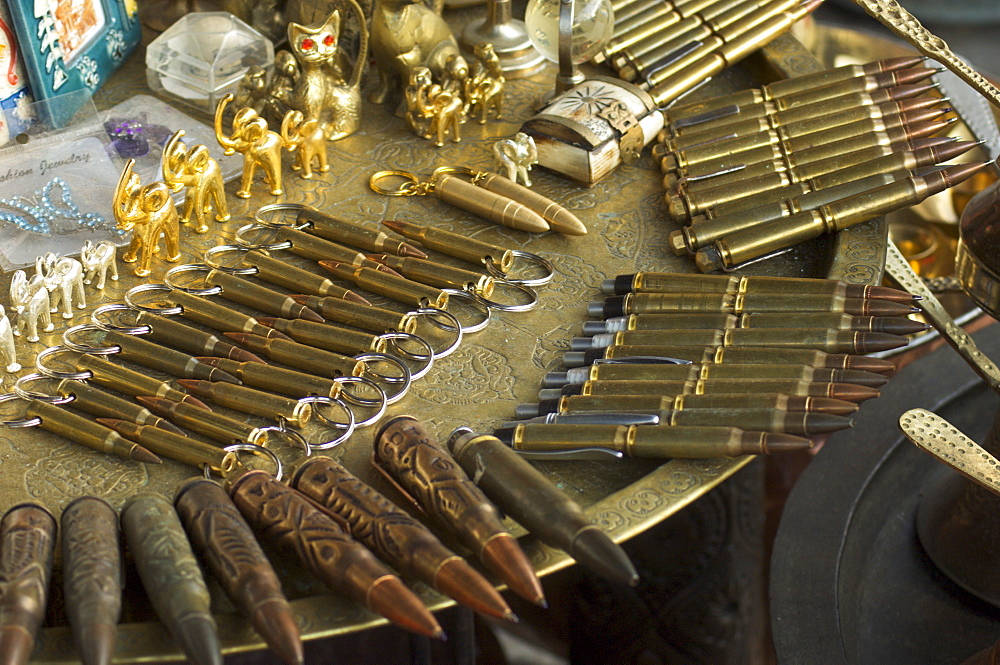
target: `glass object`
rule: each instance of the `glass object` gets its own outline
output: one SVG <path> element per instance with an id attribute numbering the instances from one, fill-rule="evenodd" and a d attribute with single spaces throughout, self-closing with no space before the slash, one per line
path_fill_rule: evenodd
<path id="1" fill-rule="evenodd" d="M 572 39 L 571 59 L 573 65 L 579 65 L 594 56 L 611 37 L 614 26 L 614 15 L 610 0 L 573 0 Z M 559 62 L 559 29 L 561 0 L 530 0 L 527 7 L 525 17 L 529 38 L 536 48 L 550 61 Z"/>
<path id="2" fill-rule="evenodd" d="M 165 31 L 148 46 L 146 54 L 147 81 L 151 89 L 159 95 L 173 98 L 207 113 L 213 113 L 219 99 L 229 93 L 234 93 L 244 74 L 251 65 L 258 65 L 268 70 L 273 62 L 274 54 L 272 42 L 241 20 L 227 12 L 202 12 L 185 15 Z"/>

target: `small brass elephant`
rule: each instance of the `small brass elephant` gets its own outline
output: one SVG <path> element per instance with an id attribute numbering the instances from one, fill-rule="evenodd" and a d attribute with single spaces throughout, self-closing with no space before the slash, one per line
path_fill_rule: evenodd
<path id="1" fill-rule="evenodd" d="M 214 127 L 216 137 L 228 156 L 238 151 L 245 157 L 240 188 L 235 194 L 239 197 L 248 199 L 251 195 L 250 188 L 258 165 L 264 172 L 265 178 L 270 186 L 270 193 L 276 196 L 282 194 L 281 151 L 284 143 L 279 133 L 269 130 L 267 121 L 251 108 L 244 108 L 237 111 L 232 122 L 232 133 L 227 137 L 223 129 L 223 116 L 225 108 L 233 99 L 233 94 L 228 94 L 220 100 L 216 110 Z"/>
<path id="2" fill-rule="evenodd" d="M 450 92 L 438 84 L 433 83 L 430 70 L 424 67 L 419 67 L 414 69 L 411 75 L 411 83 L 406 90 L 407 118 L 416 133 L 427 140 L 433 138 L 438 147 L 443 146 L 448 130 L 452 131 L 452 141 L 460 142 L 460 126 L 465 118 L 465 103 L 457 92 Z"/>
<path id="3" fill-rule="evenodd" d="M 143 186 L 137 174 L 133 171 L 134 161 L 130 159 L 126 164 L 114 193 L 113 210 L 118 229 L 133 232 L 131 241 L 121 259 L 128 263 L 138 262 L 133 271 L 139 277 L 149 276 L 152 256 L 157 252 L 160 236 L 164 239 L 168 263 L 180 260 L 179 237 L 180 220 L 168 186 L 160 181 Z"/>
<path id="4" fill-rule="evenodd" d="M 326 134 L 318 119 L 312 118 L 306 120 L 300 111 L 292 110 L 285 115 L 281 127 L 281 135 L 285 143 L 286 150 L 297 152 L 297 158 L 293 165 L 293 170 L 301 170 L 301 178 L 312 178 L 313 174 L 312 165 L 315 158 L 318 164 L 317 168 L 321 173 L 330 171 L 327 154 Z"/>
<path id="5" fill-rule="evenodd" d="M 187 187 L 187 191 L 181 215 L 183 224 L 194 227 L 196 233 L 206 233 L 209 227 L 207 222 L 213 205 L 216 211 L 215 220 L 226 221 L 231 218 L 225 198 L 224 183 L 221 169 L 217 161 L 211 157 L 207 147 L 200 144 L 189 149 L 180 141 L 185 133 L 183 129 L 178 129 L 165 146 L 162 158 L 162 170 L 165 183 L 175 192 Z"/>

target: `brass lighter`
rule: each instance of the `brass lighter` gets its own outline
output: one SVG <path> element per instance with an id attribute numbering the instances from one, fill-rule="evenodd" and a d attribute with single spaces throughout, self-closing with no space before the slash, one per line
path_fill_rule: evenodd
<path id="1" fill-rule="evenodd" d="M 128 498 L 121 511 L 121 525 L 124 536 L 147 594 L 156 612 L 191 661 L 199 665 L 222 665 L 221 647 L 210 605 L 210 594 L 181 523 L 170 501 L 162 495 L 151 493 L 140 493 Z"/>

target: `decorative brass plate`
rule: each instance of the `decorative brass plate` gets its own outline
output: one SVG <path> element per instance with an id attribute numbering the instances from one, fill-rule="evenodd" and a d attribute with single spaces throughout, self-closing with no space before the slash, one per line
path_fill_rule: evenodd
<path id="1" fill-rule="evenodd" d="M 509 82 L 504 121 L 482 126 L 470 121 L 463 128 L 463 141 L 438 148 L 414 136 L 389 110 L 367 106 L 360 132 L 328 146 L 333 171 L 308 181 L 286 172 L 286 200 L 373 225 L 382 219 L 400 219 L 435 225 L 500 244 L 545 255 L 558 269 L 552 284 L 540 288 L 541 305 L 532 312 L 498 315 L 485 331 L 466 338 L 456 353 L 440 361 L 389 414 L 414 414 L 442 439 L 461 424 L 486 431 L 511 418 L 516 403 L 534 401 L 542 374 L 559 366 L 559 357 L 585 317 L 586 303 L 602 298 L 597 288 L 603 279 L 636 270 L 694 271 L 693 261 L 669 251 L 659 169 L 648 154 L 588 189 L 544 172 L 533 173 L 534 190 L 566 205 L 590 228 L 582 238 L 548 234 L 533 237 L 477 220 L 431 197 L 400 199 L 376 195 L 368 189 L 368 176 L 381 169 L 405 169 L 426 177 L 435 167 L 463 165 L 491 169 L 491 145 L 496 139 L 513 135 L 537 99 L 551 88 L 554 66 L 532 79 Z M 0 429 L 0 509 L 28 499 L 44 504 L 56 514 L 72 499 L 87 492 L 101 496 L 117 507 L 136 490 L 154 490 L 168 495 L 196 470 L 173 462 L 150 468 L 104 456 L 36 430 Z M 696 461 L 548 462 L 539 466 L 619 542 L 648 528 L 703 495 L 750 460 L 741 459 Z M 854 283 L 875 284 L 881 279 L 887 230 L 881 218 L 752 267 L 752 273 L 840 278 Z M 383 621 L 349 601 L 335 596 L 291 566 L 279 571 L 308 640 L 364 629 Z M 128 604 L 119 635 L 116 662 L 168 662 L 183 658 L 165 630 L 137 605 Z M 235 230 L 262 205 L 276 201 L 260 188 L 248 202 L 231 196 L 233 219 L 198 236 L 182 228 L 182 262 L 197 262 L 207 247 L 233 241 Z M 793 38 L 785 35 L 757 56 L 758 67 L 784 77 L 812 71 L 819 63 Z M 332 453 L 347 467 L 394 499 L 399 497 L 368 468 L 372 432 L 363 430 Z M 98 102 L 105 109 L 145 90 L 141 50 L 100 91 Z M 216 609 L 226 654 L 256 650 L 264 644 L 221 597 Z M 32 662 L 67 663 L 76 660 L 68 627 L 44 628 Z M 523 543 L 542 575 L 569 565 L 569 558 L 525 536 Z M 736 68 L 693 94 L 705 97 L 754 84 L 748 69 Z M 126 267 L 121 281 L 100 292 L 88 290 L 91 307 L 120 300 L 125 289 L 137 283 Z M 88 320 L 87 311 L 67 321 L 58 318 L 56 331 L 24 354 L 37 353 L 69 326 Z M 451 602 L 419 584 L 417 590 L 433 609 Z M 154 259 L 152 281 L 161 281 L 168 264 Z M 297 456 L 290 448 L 276 451 L 287 461 Z M 455 20 L 477 15 L 474 9 Z"/>

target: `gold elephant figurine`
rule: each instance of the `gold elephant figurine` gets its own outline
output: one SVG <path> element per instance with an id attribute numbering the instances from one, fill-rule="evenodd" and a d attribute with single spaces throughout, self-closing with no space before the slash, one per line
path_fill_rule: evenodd
<path id="1" fill-rule="evenodd" d="M 452 132 L 452 141 L 460 142 L 460 126 L 465 117 L 465 103 L 459 94 L 447 91 L 441 85 L 433 83 L 430 70 L 418 66 L 411 75 L 411 84 L 407 89 L 407 117 L 415 131 L 421 136 L 428 139 L 434 137 L 435 143 L 438 147 L 443 146 L 449 127 Z"/>
<path id="2" fill-rule="evenodd" d="M 305 119 L 303 113 L 297 110 L 291 110 L 284 116 L 281 127 L 281 135 L 285 143 L 286 150 L 297 152 L 296 160 L 292 166 L 293 170 L 301 170 L 301 176 L 308 179 L 313 176 L 312 166 L 314 159 L 318 162 L 317 169 L 322 172 L 327 172 L 331 169 L 328 162 L 326 134 L 319 120 L 315 118 Z"/>
<path id="3" fill-rule="evenodd" d="M 266 121 L 253 108 L 243 108 L 236 112 L 232 122 L 232 134 L 228 137 L 223 130 L 223 114 L 226 107 L 233 99 L 233 94 L 228 94 L 220 100 L 216 110 L 214 127 L 216 137 L 227 155 L 239 152 L 245 157 L 240 188 L 235 194 L 239 197 L 248 199 L 251 195 L 250 189 L 256 169 L 260 165 L 270 186 L 270 193 L 276 196 L 282 194 L 281 151 L 284 144 L 281 135 L 269 129 Z"/>
<path id="4" fill-rule="evenodd" d="M 156 182 L 143 186 L 137 174 L 133 171 L 134 161 L 130 159 L 126 164 L 115 190 L 113 202 L 113 210 L 118 229 L 133 232 L 131 241 L 121 259 L 128 263 L 138 262 L 133 271 L 139 277 L 149 276 L 152 257 L 157 251 L 160 237 L 164 239 L 168 262 L 176 262 L 180 259 L 179 238 L 179 216 L 170 194 L 170 188 L 162 182 Z"/>
<path id="5" fill-rule="evenodd" d="M 184 129 L 178 129 L 170 138 L 165 146 L 162 158 L 162 171 L 165 183 L 175 192 L 187 187 L 187 190 L 181 214 L 182 223 L 190 227 L 195 221 L 194 231 L 198 233 L 206 233 L 209 227 L 208 221 L 213 205 L 216 211 L 215 220 L 226 221 L 231 218 L 225 198 L 224 181 L 219 163 L 210 156 L 207 146 L 199 144 L 189 149 L 180 140 L 185 134 Z"/>

